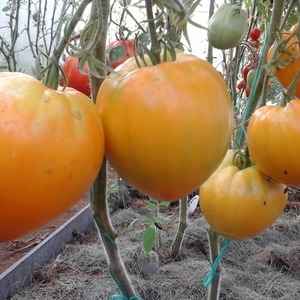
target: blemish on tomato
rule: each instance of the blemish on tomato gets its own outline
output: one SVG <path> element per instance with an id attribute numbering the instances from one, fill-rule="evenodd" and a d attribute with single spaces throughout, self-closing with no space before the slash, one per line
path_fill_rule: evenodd
<path id="1" fill-rule="evenodd" d="M 284 170 L 284 175 L 287 175 L 288 173 L 288 171 L 286 170 Z"/>

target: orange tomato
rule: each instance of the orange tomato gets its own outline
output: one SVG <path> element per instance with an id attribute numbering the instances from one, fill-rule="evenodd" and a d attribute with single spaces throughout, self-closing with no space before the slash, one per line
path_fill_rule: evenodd
<path id="1" fill-rule="evenodd" d="M 247 140 L 250 154 L 259 169 L 268 176 L 279 182 L 289 185 L 300 186 L 300 128 L 299 124 L 300 116 L 300 100 L 295 99 L 287 103 L 285 107 L 275 106 L 263 106 L 256 110 L 249 120 L 249 124 L 247 130 Z"/>
<path id="2" fill-rule="evenodd" d="M 144 193 L 158 200 L 175 201 L 198 189 L 199 185 L 205 181 L 218 166 L 227 151 L 231 138 L 233 123 L 233 110 L 229 94 L 223 79 L 215 69 L 207 62 L 189 54 L 178 53 L 176 61 L 163 62 L 157 65 L 138 68 L 134 59 L 130 59 L 117 69 L 117 74 L 113 74 L 103 82 L 99 90 L 97 98 L 97 105 L 103 122 L 106 145 L 106 155 L 114 169 L 132 186 Z"/>
<path id="3" fill-rule="evenodd" d="M 73 89 L 67 89 L 63 92 L 53 91 L 31 76 L 20 73 L 10 73 L 2 72 L 0 76 L 0 163 L 1 167 L 0 182 L 0 242 L 18 237 L 44 224 L 62 213 L 85 194 L 93 182 L 102 164 L 104 152 L 104 138 L 101 120 L 93 102 L 86 96 Z"/>
<path id="4" fill-rule="evenodd" d="M 205 218 L 212 229 L 228 239 L 237 240 L 243 240 L 255 237 L 275 222 L 283 211 L 287 201 L 287 195 L 285 192 L 285 186 L 270 179 L 265 176 L 254 166 L 250 166 L 241 170 L 233 164 L 233 151 L 229 150 L 219 168 L 200 188 L 200 207 Z"/>
<path id="5" fill-rule="evenodd" d="M 292 36 L 289 41 L 287 40 L 291 35 L 297 28 L 299 24 L 297 24 L 292 27 L 290 31 L 282 33 L 281 38 L 287 42 L 279 48 L 275 54 L 276 63 L 275 68 L 275 75 L 284 88 L 288 88 L 288 87 L 300 69 L 300 54 L 299 41 L 297 35 Z M 276 49 L 278 44 L 276 41 L 270 48 L 268 52 L 267 59 L 268 62 L 271 62 L 273 53 Z M 300 81 L 299 79 L 296 85 L 296 90 L 295 95 L 300 99 Z"/>

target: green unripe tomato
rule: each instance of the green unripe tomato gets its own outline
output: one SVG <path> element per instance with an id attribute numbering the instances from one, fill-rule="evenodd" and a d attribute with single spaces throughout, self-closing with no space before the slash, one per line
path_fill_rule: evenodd
<path id="1" fill-rule="evenodd" d="M 207 35 L 209 43 L 215 48 L 220 49 L 228 49 L 236 47 L 240 42 L 244 36 L 247 30 L 247 15 L 246 11 L 242 10 L 237 4 L 226 3 L 219 7 L 213 15 L 209 21 Z"/>

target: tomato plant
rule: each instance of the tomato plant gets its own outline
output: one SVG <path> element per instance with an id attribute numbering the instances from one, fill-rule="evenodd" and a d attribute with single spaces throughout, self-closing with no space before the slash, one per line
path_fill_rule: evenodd
<path id="1" fill-rule="evenodd" d="M 62 67 L 63 72 L 64 72 L 67 79 L 67 83 L 66 83 L 68 87 L 71 87 L 88 96 L 90 96 L 91 92 L 89 77 L 88 72 L 89 74 L 89 68 L 87 62 L 84 66 L 83 72 L 82 73 L 79 69 L 79 59 L 76 57 L 72 56 L 68 56 L 65 61 Z M 63 77 L 61 77 L 60 83 L 63 87 L 65 84 Z"/>
<path id="2" fill-rule="evenodd" d="M 197 189 L 211 174 L 222 160 L 230 143 L 233 123 L 233 110 L 229 95 L 223 79 L 218 72 L 207 62 L 189 54 L 178 53 L 176 61 L 163 62 L 157 65 L 138 68 L 134 58 L 130 59 L 118 68 L 118 74 L 113 74 L 104 81 L 99 90 L 97 98 L 97 103 L 103 122 L 106 145 L 106 155 L 112 166 L 128 183 L 142 192 L 158 200 L 175 201 Z"/>
<path id="3" fill-rule="evenodd" d="M 285 186 L 272 180 L 261 173 L 255 166 L 251 166 L 241 169 L 234 165 L 233 160 L 233 151 L 230 149 L 224 159 L 224 161 L 214 174 L 200 187 L 200 206 L 204 216 L 212 228 L 221 235 L 232 240 L 245 240 L 256 236 L 271 225 L 280 215 L 283 211 L 287 201 L 287 196 L 285 192 Z"/>
<path id="4" fill-rule="evenodd" d="M 63 92 L 56 91 L 48 88 L 41 82 L 28 75 L 20 73 L 10 73 L 2 72 L 0 76 L 0 137 L 1 141 L 0 156 L 1 171 L 0 178 L 0 242 L 15 238 L 36 228 L 56 217 L 78 200 L 87 191 L 94 180 L 102 163 L 104 150 L 104 135 L 101 120 L 93 102 L 87 96 L 69 87 Z"/>
<path id="5" fill-rule="evenodd" d="M 272 62 L 275 66 L 275 75 L 284 88 L 288 88 L 288 87 L 300 69 L 300 54 L 299 41 L 297 35 L 292 35 L 299 25 L 297 24 L 292 27 L 290 31 L 282 33 L 279 48 L 277 41 L 270 47 L 267 58 L 268 62 L 274 61 Z M 300 98 L 300 81 L 298 80 L 295 93 L 298 98 Z"/>
<path id="6" fill-rule="evenodd" d="M 126 40 L 122 40 L 114 41 L 110 43 L 107 45 L 106 62 L 107 66 L 108 66 L 114 69 L 123 63 L 129 58 L 134 56 L 134 41 L 133 39 L 130 39 Z"/>
<path id="7" fill-rule="evenodd" d="M 209 43 L 214 47 L 220 49 L 227 49 L 236 47 L 240 42 L 244 36 L 247 30 L 248 25 L 247 22 L 247 15 L 246 11 L 242 10 L 239 5 L 234 4 L 226 3 L 221 5 L 209 20 L 207 35 Z"/>
<path id="8" fill-rule="evenodd" d="M 284 184 L 298 186 L 300 185 L 300 142 L 299 138 L 300 134 L 299 122 L 300 116 L 300 100 L 295 99 L 287 103 L 285 107 L 277 106 L 264 106 L 255 111 L 250 119 L 247 131 L 247 140 L 250 153 L 259 169 L 268 176 Z"/>

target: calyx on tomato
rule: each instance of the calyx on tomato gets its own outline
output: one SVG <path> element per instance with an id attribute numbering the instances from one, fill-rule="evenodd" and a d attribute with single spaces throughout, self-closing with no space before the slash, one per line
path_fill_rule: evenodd
<path id="1" fill-rule="evenodd" d="M 209 21 L 207 35 L 209 43 L 214 47 L 220 49 L 227 49 L 236 47 L 240 43 L 244 36 L 247 30 L 247 15 L 246 11 L 242 10 L 241 7 L 236 4 L 225 3 L 218 8 Z"/>
<path id="2" fill-rule="evenodd" d="M 237 240 L 243 240 L 252 238 L 256 236 L 273 224 L 283 211 L 287 201 L 287 195 L 285 192 L 285 186 L 272 180 L 261 173 L 256 166 L 250 166 L 240 170 L 238 167 L 233 164 L 233 153 L 230 149 L 224 159 L 223 167 L 219 168 L 200 188 L 200 207 L 205 218 L 212 229 L 228 239 Z"/>
<path id="3" fill-rule="evenodd" d="M 231 137 L 233 122 L 233 109 L 227 89 L 223 79 L 218 72 L 209 63 L 194 56 L 179 52 L 176 61 L 169 61 L 153 66 L 138 68 L 133 57 L 117 68 L 119 72 L 110 75 L 102 84 L 99 90 L 96 103 L 103 121 L 106 145 L 106 155 L 112 166 L 129 184 L 145 194 L 159 200 L 174 201 L 186 196 L 198 188 L 200 184 L 208 178 L 221 162 L 227 150 Z"/>
<path id="4" fill-rule="evenodd" d="M 287 103 L 285 107 L 268 105 L 258 108 L 250 118 L 247 130 L 247 140 L 250 153 L 256 164 L 259 169 L 268 176 L 277 181 L 287 185 L 300 186 L 300 129 L 299 125 L 300 115 L 300 99 L 295 99 Z"/>
<path id="5" fill-rule="evenodd" d="M 87 96 L 69 87 L 63 92 L 56 91 L 48 88 L 42 83 L 29 75 L 18 73 L 1 72 L 0 77 L 0 163 L 1 167 L 0 180 L 0 242 L 16 238 L 46 223 L 61 214 L 85 194 L 93 182 L 101 166 L 104 153 L 104 136 L 101 120 L 93 102 Z"/>

